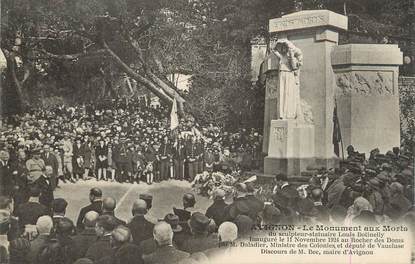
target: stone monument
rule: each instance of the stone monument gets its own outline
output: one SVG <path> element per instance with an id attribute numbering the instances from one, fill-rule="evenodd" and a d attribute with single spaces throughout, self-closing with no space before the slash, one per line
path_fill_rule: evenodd
<path id="1" fill-rule="evenodd" d="M 349 44 L 335 47 L 331 55 L 331 59 L 335 78 L 335 96 L 337 103 L 338 116 L 341 124 L 343 142 L 345 146 L 353 145 L 357 151 L 368 154 L 373 148 L 379 148 L 382 153 L 400 146 L 400 118 L 399 114 L 398 67 L 403 61 L 403 55 L 397 45 L 377 44 Z"/>
<path id="2" fill-rule="evenodd" d="M 300 71 L 303 61 L 303 56 L 301 50 L 295 46 L 292 42 L 286 39 L 278 40 L 272 53 L 267 71 L 266 84 L 268 97 L 274 96 L 274 101 L 268 101 L 268 107 L 271 102 L 273 109 L 269 109 L 275 114 L 271 115 L 276 119 L 270 121 L 269 142 L 268 155 L 265 159 L 265 167 L 267 171 L 282 172 L 289 174 L 293 174 L 304 169 L 309 164 L 314 161 L 314 126 L 304 120 L 304 116 L 302 111 L 300 93 Z"/>
<path id="3" fill-rule="evenodd" d="M 399 145 L 400 137 L 399 126 L 398 67 L 402 62 L 402 55 L 396 45 L 351 44 L 338 46 L 338 33 L 347 30 L 348 21 L 347 17 L 327 10 L 308 10 L 287 15 L 269 21 L 270 34 L 300 50 L 302 54 L 302 60 L 298 73 L 300 106 L 302 117 L 281 114 L 283 99 L 281 93 L 280 71 L 281 59 L 280 51 L 268 54 L 261 67 L 262 77 L 266 88 L 265 103 L 263 152 L 266 156 L 264 162 L 264 174 L 271 175 L 282 171 L 290 175 L 298 175 L 310 164 L 327 167 L 336 167 L 340 159 L 334 154 L 333 137 L 333 114 L 336 101 L 339 122 L 344 145 L 353 144 L 356 150 L 368 153 L 372 148 L 379 147 L 382 152 Z"/>

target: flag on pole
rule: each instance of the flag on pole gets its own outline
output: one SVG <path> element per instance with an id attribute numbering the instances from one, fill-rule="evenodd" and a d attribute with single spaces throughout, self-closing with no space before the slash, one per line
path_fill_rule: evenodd
<path id="1" fill-rule="evenodd" d="M 173 103 L 173 104 L 170 116 L 171 118 L 171 122 L 170 127 L 171 131 L 173 131 L 178 127 L 179 123 L 179 121 L 177 111 L 177 103 L 175 97 Z"/>
<path id="2" fill-rule="evenodd" d="M 335 104 L 333 114 L 333 135 L 332 140 L 334 147 L 334 152 L 339 158 L 340 154 L 340 148 L 339 143 L 341 143 L 342 138 L 339 121 L 337 113 L 337 103 L 335 100 Z"/>

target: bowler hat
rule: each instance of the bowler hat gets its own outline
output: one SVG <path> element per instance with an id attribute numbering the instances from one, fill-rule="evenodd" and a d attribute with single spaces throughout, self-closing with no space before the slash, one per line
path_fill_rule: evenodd
<path id="1" fill-rule="evenodd" d="M 190 220 L 189 219 L 189 224 L 193 232 L 199 233 L 203 233 L 207 231 L 210 221 L 208 217 L 203 214 L 199 212 L 196 212 L 192 214 Z"/>
<path id="2" fill-rule="evenodd" d="M 174 233 L 175 232 L 180 232 L 182 231 L 182 227 L 179 224 L 179 217 L 177 215 L 170 213 L 165 216 L 164 221 L 168 223 L 171 227 Z"/>
<path id="3" fill-rule="evenodd" d="M 147 205 L 147 210 L 151 209 L 152 208 L 152 204 L 153 196 L 149 194 L 140 194 L 139 197 L 139 199 L 141 199 L 145 201 Z"/>

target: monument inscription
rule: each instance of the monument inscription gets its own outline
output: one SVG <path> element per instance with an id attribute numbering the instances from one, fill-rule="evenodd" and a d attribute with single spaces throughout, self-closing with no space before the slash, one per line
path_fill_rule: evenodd
<path id="1" fill-rule="evenodd" d="M 287 136 L 287 129 L 283 127 L 274 127 L 273 129 L 273 133 L 275 140 L 279 142 L 283 142 Z"/>
<path id="2" fill-rule="evenodd" d="M 279 31 L 288 29 L 292 28 L 303 27 L 308 27 L 324 25 L 327 21 L 326 17 L 319 15 L 315 15 L 317 16 L 307 16 L 294 18 L 288 19 L 290 18 L 282 19 L 277 21 L 273 21 L 271 26 L 274 31 Z"/>

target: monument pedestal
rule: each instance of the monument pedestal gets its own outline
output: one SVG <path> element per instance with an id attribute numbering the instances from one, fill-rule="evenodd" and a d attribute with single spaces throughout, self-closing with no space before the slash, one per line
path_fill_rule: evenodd
<path id="1" fill-rule="evenodd" d="M 272 120 L 270 125 L 268 155 L 264 161 L 264 174 L 270 174 L 285 173 L 288 175 L 300 175 L 301 171 L 305 171 L 308 166 L 314 164 L 315 160 L 314 131 L 314 125 L 296 120 Z"/>

